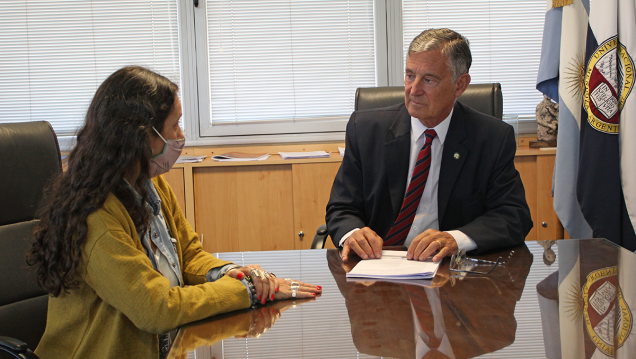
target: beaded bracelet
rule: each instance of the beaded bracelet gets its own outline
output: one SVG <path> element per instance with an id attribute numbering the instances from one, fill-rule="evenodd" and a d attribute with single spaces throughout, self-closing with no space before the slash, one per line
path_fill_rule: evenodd
<path id="1" fill-rule="evenodd" d="M 253 279 L 248 275 L 244 277 L 244 279 L 247 283 L 250 291 L 251 293 L 251 308 L 256 308 L 263 304 L 261 302 L 257 300 L 257 292 L 253 283 Z"/>

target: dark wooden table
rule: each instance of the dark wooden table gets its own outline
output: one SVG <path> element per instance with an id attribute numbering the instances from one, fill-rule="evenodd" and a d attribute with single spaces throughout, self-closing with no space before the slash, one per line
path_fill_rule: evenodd
<path id="1" fill-rule="evenodd" d="M 493 260 L 500 256 L 507 257 L 511 249 L 516 251 L 510 261 L 486 276 L 449 272 L 446 258 L 434 280 L 410 284 L 382 281 L 348 281 L 345 274 L 356 262 L 342 263 L 337 250 L 319 250 L 219 253 L 219 257 L 242 265 L 256 263 L 280 277 L 288 277 L 323 286 L 323 295 L 313 300 L 280 301 L 255 310 L 247 310 L 226 314 L 188 325 L 181 329 L 170 353 L 170 358 L 299 358 L 573 358 L 609 357 L 636 358 L 636 337 L 634 325 L 636 302 L 636 255 L 602 239 L 535 242 L 478 257 Z M 479 265 L 475 270 L 488 270 Z"/>

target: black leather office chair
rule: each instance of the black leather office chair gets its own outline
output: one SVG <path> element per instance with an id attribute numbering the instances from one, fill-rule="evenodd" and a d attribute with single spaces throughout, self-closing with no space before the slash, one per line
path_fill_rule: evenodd
<path id="1" fill-rule="evenodd" d="M 503 118 L 503 103 L 501 87 L 499 83 L 490 83 L 486 84 L 469 84 L 465 92 L 458 99 L 459 102 L 476 110 L 487 114 L 499 119 Z M 385 87 L 357 88 L 355 96 L 355 104 L 354 111 L 386 107 L 405 102 L 405 90 L 404 86 L 391 86 Z M 314 249 L 323 249 L 328 235 L 326 225 L 321 225 L 316 232 L 311 248 Z"/>
<path id="2" fill-rule="evenodd" d="M 28 122 L 24 123 L 0 124 L 0 168 L 2 172 L 0 180 L 0 267 L 0 358 L 38 358 L 31 352 L 38 344 L 44 332 L 46 321 L 48 298 L 47 292 L 38 285 L 35 271 L 27 270 L 25 255 L 33 240 L 33 229 L 38 222 L 35 217 L 37 208 L 43 194 L 44 187 L 52 177 L 60 173 L 62 169 L 60 153 L 56 135 L 48 122 Z"/>
<path id="3" fill-rule="evenodd" d="M 326 241 L 326 239 L 328 236 L 327 228 L 326 224 L 322 224 L 317 230 L 316 233 L 312 242 L 311 249 L 323 249 Z"/>
<path id="4" fill-rule="evenodd" d="M 459 102 L 476 110 L 500 119 L 503 117 L 503 103 L 501 87 L 499 83 L 489 83 L 487 84 L 469 84 L 465 92 L 458 99 Z M 357 88 L 355 98 L 355 111 L 360 110 L 380 108 L 389 106 L 404 102 L 404 86 L 392 86 L 390 87 Z"/>

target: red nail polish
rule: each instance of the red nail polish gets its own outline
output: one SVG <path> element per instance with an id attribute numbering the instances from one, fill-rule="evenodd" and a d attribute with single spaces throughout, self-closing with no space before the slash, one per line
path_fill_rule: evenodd
<path id="1" fill-rule="evenodd" d="M 317 294 L 315 293 L 311 293 L 312 296 L 315 296 Z"/>
<path id="2" fill-rule="evenodd" d="M 238 273 L 237 278 L 240 280 L 242 280 L 244 276 L 243 273 Z"/>
<path id="3" fill-rule="evenodd" d="M 277 287 L 276 290 L 277 294 L 279 291 L 279 287 Z"/>
<path id="4" fill-rule="evenodd" d="M 317 286 L 318 291 L 319 290 L 322 290 L 322 287 L 321 286 Z"/>
<path id="5" fill-rule="evenodd" d="M 260 300 L 261 302 L 262 297 L 260 294 L 258 297 L 259 302 Z"/>
<path id="6" fill-rule="evenodd" d="M 266 300 L 265 297 L 262 301 L 262 304 L 266 304 Z"/>
<path id="7" fill-rule="evenodd" d="M 271 297 L 271 301 L 274 301 L 274 294 L 272 294 Z"/>

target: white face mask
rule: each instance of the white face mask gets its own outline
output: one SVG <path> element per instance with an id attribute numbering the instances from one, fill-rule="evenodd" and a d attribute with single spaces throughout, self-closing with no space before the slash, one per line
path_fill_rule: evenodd
<path id="1" fill-rule="evenodd" d="M 169 140 L 164 139 L 158 131 L 153 126 L 153 129 L 164 142 L 164 146 L 162 152 L 150 159 L 149 167 L 150 177 L 155 177 L 168 172 L 181 154 L 185 143 L 185 139 Z"/>

